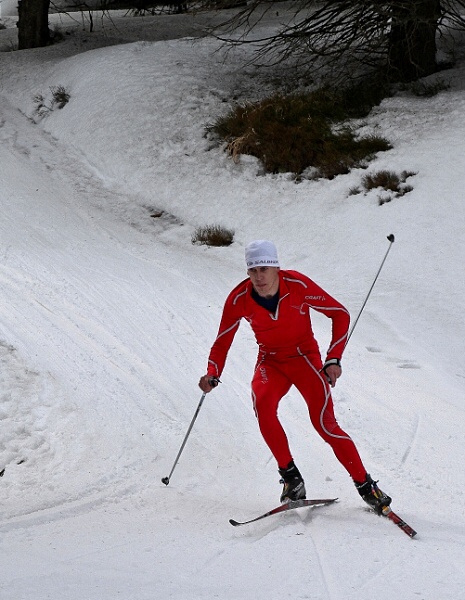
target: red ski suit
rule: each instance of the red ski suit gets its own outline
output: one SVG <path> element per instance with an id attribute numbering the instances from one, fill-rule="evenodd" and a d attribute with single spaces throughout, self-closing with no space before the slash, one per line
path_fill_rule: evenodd
<path id="1" fill-rule="evenodd" d="M 252 382 L 252 398 L 261 433 L 280 467 L 285 469 L 292 458 L 287 438 L 278 418 L 278 403 L 294 384 L 306 401 L 312 424 L 320 435 L 332 448 L 336 456 L 354 480 L 363 482 L 366 472 L 354 443 L 338 424 L 335 417 L 329 385 L 322 371 L 322 362 L 318 345 L 312 330 L 310 315 L 310 309 L 318 310 L 332 320 L 332 339 L 325 359 L 340 359 L 346 343 L 350 319 L 349 313 L 344 307 L 310 279 L 299 272 L 288 270 L 279 270 L 279 302 L 274 314 L 258 304 L 252 297 L 252 284 L 250 279 L 243 280 L 229 295 L 225 303 L 217 337 L 211 349 L 208 362 L 208 375 L 220 377 L 225 364 L 227 355 L 242 318 L 248 321 L 254 332 L 259 349 L 257 361 Z"/>

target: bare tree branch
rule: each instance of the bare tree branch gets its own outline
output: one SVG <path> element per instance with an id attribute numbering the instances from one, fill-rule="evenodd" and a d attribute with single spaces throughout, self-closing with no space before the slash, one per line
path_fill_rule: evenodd
<path id="1" fill-rule="evenodd" d="M 256 61 L 274 64 L 292 60 L 293 64 L 314 73 L 322 69 L 343 72 L 349 69 L 386 67 L 394 79 L 411 80 L 436 71 L 436 35 L 440 28 L 465 29 L 465 0 L 394 0 L 383 2 L 368 0 L 295 0 L 286 6 L 281 24 L 271 33 L 261 37 L 255 34 L 271 12 L 280 13 L 281 4 L 259 0 L 252 0 L 247 5 L 221 24 L 215 31 L 218 38 L 230 44 L 252 43 L 256 45 Z"/>

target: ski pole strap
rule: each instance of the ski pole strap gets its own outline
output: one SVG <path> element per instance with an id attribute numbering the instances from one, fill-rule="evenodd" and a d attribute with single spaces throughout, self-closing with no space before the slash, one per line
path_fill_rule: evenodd
<path id="1" fill-rule="evenodd" d="M 327 368 L 332 365 L 336 365 L 340 367 L 341 367 L 341 363 L 340 359 L 336 358 L 331 358 L 333 359 L 328 359 L 324 364 L 323 369 L 325 372 Z"/>
<path id="2" fill-rule="evenodd" d="M 210 377 L 209 382 L 210 386 L 213 388 L 217 386 L 219 382 L 220 384 L 221 382 L 218 377 Z"/>

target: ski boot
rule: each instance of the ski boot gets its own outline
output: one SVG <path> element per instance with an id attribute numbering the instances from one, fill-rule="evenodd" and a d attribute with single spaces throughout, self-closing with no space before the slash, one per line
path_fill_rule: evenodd
<path id="1" fill-rule="evenodd" d="M 284 504 L 289 502 L 306 498 L 306 493 L 304 481 L 299 471 L 292 460 L 288 465 L 286 469 L 279 468 L 279 473 L 281 477 L 280 483 L 285 484 L 279 501 Z"/>
<path id="2" fill-rule="evenodd" d="M 377 514 L 381 515 L 384 507 L 389 506 L 392 500 L 392 499 L 378 488 L 377 481 L 374 481 L 369 474 L 367 474 L 364 482 L 359 482 L 353 481 L 361 497 Z"/>

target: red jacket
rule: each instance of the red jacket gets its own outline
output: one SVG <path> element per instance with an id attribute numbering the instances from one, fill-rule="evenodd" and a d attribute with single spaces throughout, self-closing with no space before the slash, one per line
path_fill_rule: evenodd
<path id="1" fill-rule="evenodd" d="M 316 357 L 321 361 L 319 347 L 313 333 L 310 316 L 310 309 L 314 309 L 332 319 L 332 339 L 325 359 L 336 358 L 340 360 L 347 340 L 350 318 L 347 309 L 306 276 L 296 271 L 288 270 L 280 270 L 279 304 L 274 315 L 256 302 L 251 296 L 252 284 L 249 277 L 234 288 L 226 299 L 217 337 L 211 349 L 208 362 L 208 375 L 220 377 L 225 364 L 227 355 L 242 318 L 246 319 L 251 325 L 261 352 L 272 353 L 279 359 L 286 359 L 304 354 Z"/>

